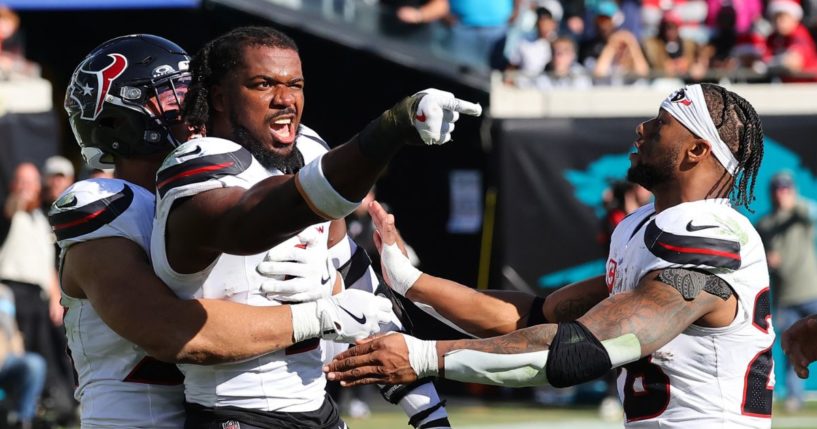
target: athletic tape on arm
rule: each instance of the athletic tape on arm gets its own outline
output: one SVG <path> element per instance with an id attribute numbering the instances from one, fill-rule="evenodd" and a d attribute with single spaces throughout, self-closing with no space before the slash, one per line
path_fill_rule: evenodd
<path id="1" fill-rule="evenodd" d="M 513 387 L 531 386 L 549 383 L 557 387 L 564 387 L 578 384 L 602 376 L 607 370 L 638 360 L 641 354 L 640 344 L 635 334 L 628 334 L 612 339 L 599 342 L 589 331 L 577 322 L 567 322 L 560 325 L 549 350 L 512 354 L 502 354 L 463 349 L 450 351 L 444 355 L 445 379 Z M 581 333 L 583 329 L 588 333 L 574 338 L 574 334 Z"/>
<path id="2" fill-rule="evenodd" d="M 327 219 L 340 219 L 353 212 L 360 204 L 360 202 L 352 202 L 347 200 L 335 190 L 325 176 L 322 169 L 322 159 L 323 155 L 321 155 L 302 168 L 296 175 L 296 186 L 311 209 L 321 216 Z"/>

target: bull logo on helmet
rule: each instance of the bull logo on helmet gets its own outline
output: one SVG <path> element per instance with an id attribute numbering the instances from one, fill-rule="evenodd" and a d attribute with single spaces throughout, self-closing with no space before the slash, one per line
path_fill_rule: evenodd
<path id="1" fill-rule="evenodd" d="M 121 75 L 128 66 L 126 56 L 116 53 L 106 55 L 111 59 L 110 63 L 100 70 L 92 70 L 86 69 L 95 58 L 87 59 L 73 74 L 68 96 L 82 109 L 81 118 L 87 120 L 95 120 L 102 111 L 105 99 L 109 92 L 113 81 Z"/>

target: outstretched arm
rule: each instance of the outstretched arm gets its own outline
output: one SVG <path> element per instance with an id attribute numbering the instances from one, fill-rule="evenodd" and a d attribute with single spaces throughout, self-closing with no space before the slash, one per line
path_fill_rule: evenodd
<path id="1" fill-rule="evenodd" d="M 388 284 L 397 292 L 414 302 L 430 306 L 440 315 L 460 328 L 478 337 L 485 337 L 505 334 L 534 323 L 567 321 L 576 319 L 608 295 L 603 275 L 567 286 L 549 296 L 543 301 L 530 294 L 511 291 L 478 291 L 455 282 L 423 273 L 414 268 L 399 249 L 394 216 L 386 212 L 379 203 L 373 202 L 368 209 L 378 231 L 375 237 L 375 242 L 382 255 L 383 270 Z"/>
<path id="2" fill-rule="evenodd" d="M 620 366 L 651 354 L 696 321 L 704 326 L 725 326 L 734 316 L 736 302 L 734 295 L 725 300 L 705 291 L 687 300 L 671 285 L 657 278 L 657 271 L 645 276 L 632 292 L 618 294 L 603 301 L 576 322 L 538 325 L 498 337 L 478 340 L 438 341 L 421 341 L 411 337 L 394 335 L 369 340 L 341 354 L 326 369 L 330 380 L 341 380 L 347 386 L 358 384 L 408 382 L 419 376 L 438 376 L 460 381 L 511 386 L 519 386 L 549 383 L 561 387 L 587 381 L 602 375 L 611 368 Z"/>
<path id="3" fill-rule="evenodd" d="M 221 300 L 184 300 L 179 298 L 155 275 L 143 249 L 127 238 L 111 237 L 88 241 L 70 246 L 64 258 L 62 276 L 63 289 L 68 295 L 79 298 L 87 298 L 104 322 L 119 335 L 141 347 L 149 354 L 163 361 L 202 364 L 212 364 L 236 361 L 275 351 L 307 338 L 349 336 L 359 338 L 377 330 L 378 324 L 386 322 L 390 308 L 387 300 L 371 296 L 351 296 L 344 306 L 369 319 L 369 326 L 357 326 L 337 310 L 339 298 L 300 304 L 265 307 L 249 306 Z M 334 334 L 327 330 L 327 326 L 338 328 Z M 299 314 L 301 323 L 293 323 Z"/>
<path id="4" fill-rule="evenodd" d="M 292 345 L 291 315 L 289 306 L 256 307 L 218 300 L 181 300 L 156 275 L 142 248 L 126 238 L 104 238 L 76 244 L 70 247 L 65 255 L 61 279 L 65 292 L 74 297 L 87 298 L 105 323 L 121 336 L 143 348 L 147 353 L 163 361 L 203 364 L 212 364 L 245 359 Z"/>
<path id="5" fill-rule="evenodd" d="M 268 178 L 246 190 L 238 187 L 215 189 L 199 193 L 176 204 L 169 216 L 168 252 L 173 268 L 180 272 L 200 271 L 220 253 L 246 255 L 262 252 L 282 242 L 307 226 L 329 219 L 342 218 L 352 211 L 374 183 L 392 157 L 405 145 L 442 144 L 450 140 L 454 124 L 460 113 L 480 115 L 481 106 L 456 99 L 452 94 L 434 90 L 426 90 L 400 102 L 369 124 L 348 142 L 313 160 L 296 174 Z"/>

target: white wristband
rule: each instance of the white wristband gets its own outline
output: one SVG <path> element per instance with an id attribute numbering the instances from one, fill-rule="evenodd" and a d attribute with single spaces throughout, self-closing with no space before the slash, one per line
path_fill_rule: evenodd
<path id="1" fill-rule="evenodd" d="M 317 214 L 327 219 L 339 219 L 344 217 L 353 212 L 360 204 L 360 202 L 352 202 L 347 200 L 334 189 L 323 173 L 321 164 L 323 155 L 321 155 L 300 169 L 296 177 L 296 185 L 307 203 Z"/>
<path id="2" fill-rule="evenodd" d="M 436 347 L 436 341 L 423 341 L 408 335 L 403 335 L 407 345 L 409 356 L 409 361 L 410 365 L 417 375 L 417 379 L 431 376 L 437 377 L 438 372 L 438 359 Z"/>
<path id="3" fill-rule="evenodd" d="M 394 291 L 405 297 L 406 292 L 410 289 L 420 276 L 422 272 L 413 266 L 410 261 L 400 250 L 397 244 L 393 243 L 388 245 L 384 244 L 382 252 L 383 267 L 390 281 L 390 285 Z"/>
<path id="4" fill-rule="evenodd" d="M 321 335 L 321 324 L 320 319 L 317 315 L 317 302 L 313 301 L 290 306 L 292 318 L 292 326 L 294 342 L 296 343 L 308 339 L 317 337 Z"/>

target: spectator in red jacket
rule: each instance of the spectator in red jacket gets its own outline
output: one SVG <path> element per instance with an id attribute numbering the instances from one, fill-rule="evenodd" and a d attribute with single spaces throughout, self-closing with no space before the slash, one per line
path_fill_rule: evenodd
<path id="1" fill-rule="evenodd" d="M 817 81 L 817 48 L 806 27 L 802 24 L 803 10 L 799 3 L 792 0 L 772 0 L 767 11 L 773 22 L 774 30 L 767 38 L 767 55 L 766 60 L 771 68 L 795 74 L 792 76 L 784 76 L 783 81 L 790 82 Z"/>

